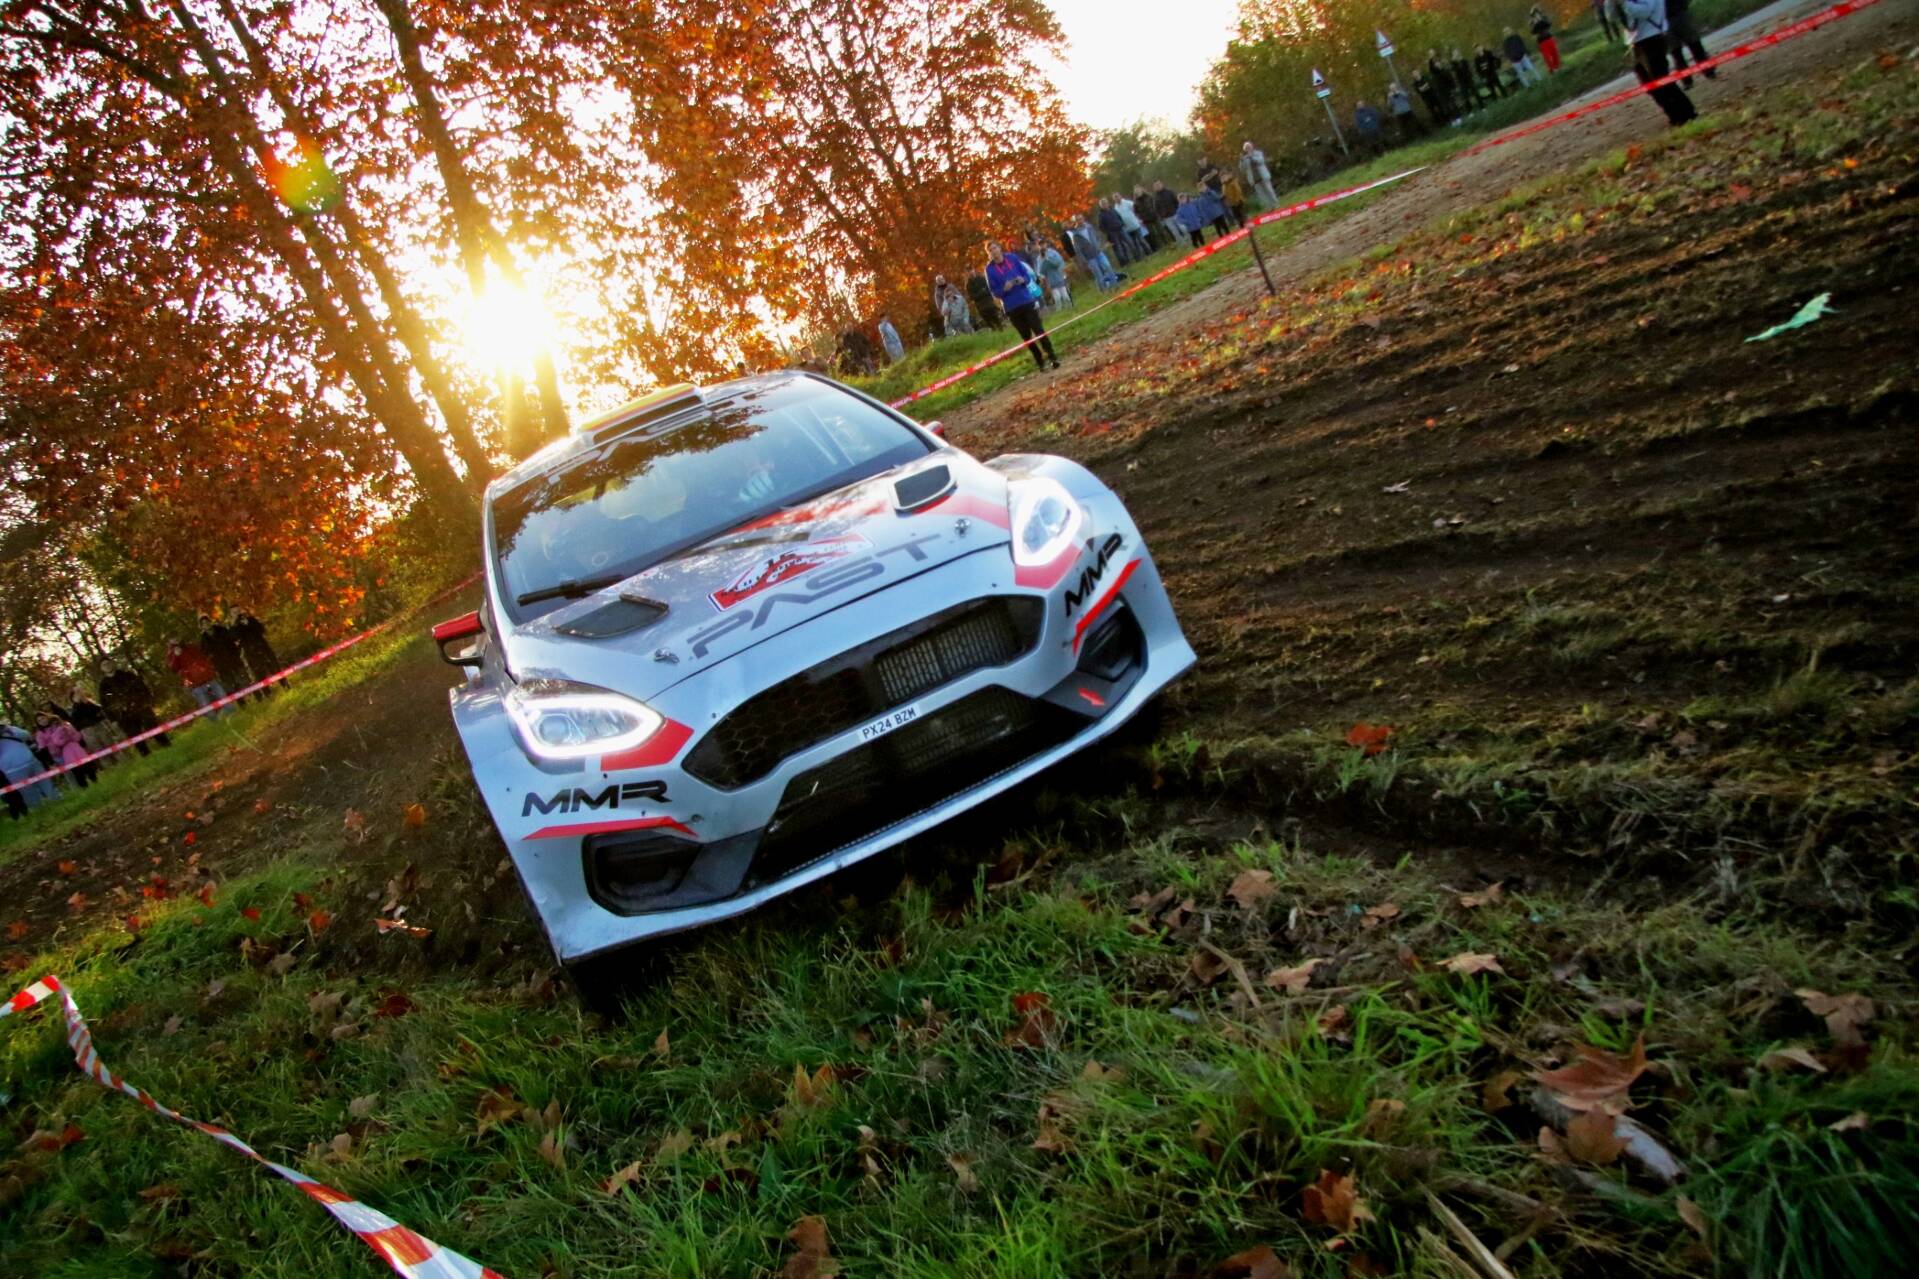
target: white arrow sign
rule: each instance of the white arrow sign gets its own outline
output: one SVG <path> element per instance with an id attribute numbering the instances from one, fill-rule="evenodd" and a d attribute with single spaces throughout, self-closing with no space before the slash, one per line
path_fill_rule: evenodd
<path id="1" fill-rule="evenodd" d="M 1316 67 L 1312 72 L 1312 83 L 1316 96 L 1323 99 L 1330 96 L 1332 90 Z"/>
<path id="2" fill-rule="evenodd" d="M 1376 46 L 1380 57 L 1390 57 L 1395 51 L 1395 47 L 1386 35 L 1381 31 L 1376 31 Z"/>

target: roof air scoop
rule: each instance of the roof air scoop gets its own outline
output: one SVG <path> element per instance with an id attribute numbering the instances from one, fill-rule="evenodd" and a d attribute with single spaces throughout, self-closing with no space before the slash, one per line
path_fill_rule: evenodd
<path id="1" fill-rule="evenodd" d="M 946 496 L 955 490 L 957 483 L 949 467 L 942 463 L 914 472 L 895 481 L 896 506 L 900 512 L 905 513 L 920 509 Z"/>

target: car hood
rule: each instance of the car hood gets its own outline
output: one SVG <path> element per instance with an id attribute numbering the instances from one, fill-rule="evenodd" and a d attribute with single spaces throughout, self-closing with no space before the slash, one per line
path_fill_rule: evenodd
<path id="1" fill-rule="evenodd" d="M 555 678 L 590 684 L 642 698 L 836 608 L 968 554 L 1009 543 L 1006 478 L 957 450 L 947 449 L 717 536 L 702 545 L 514 629 L 503 642 L 508 667 L 516 679 Z M 925 474 L 944 465 L 954 481 L 942 497 L 902 510 L 899 487 L 938 479 Z"/>

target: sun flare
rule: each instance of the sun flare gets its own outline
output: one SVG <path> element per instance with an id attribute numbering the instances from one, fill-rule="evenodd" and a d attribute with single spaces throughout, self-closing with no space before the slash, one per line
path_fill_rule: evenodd
<path id="1" fill-rule="evenodd" d="M 525 366 L 536 352 L 551 349 L 554 335 L 551 314 L 541 298 L 525 287 L 497 280 L 490 282 L 484 292 L 470 298 L 460 323 L 465 345 L 472 361 L 483 370 L 516 369 Z"/>

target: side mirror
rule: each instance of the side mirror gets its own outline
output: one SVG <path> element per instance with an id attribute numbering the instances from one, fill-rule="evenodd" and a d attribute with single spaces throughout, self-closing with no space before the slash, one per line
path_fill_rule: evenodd
<path id="1" fill-rule="evenodd" d="M 485 634 L 479 613 L 474 611 L 432 626 L 431 635 L 438 646 L 441 659 L 451 665 L 477 669 L 481 664 L 481 655 Z"/>
<path id="2" fill-rule="evenodd" d="M 935 420 L 924 424 L 924 428 L 934 436 L 942 439 L 946 439 L 946 429 L 942 421 Z"/>

